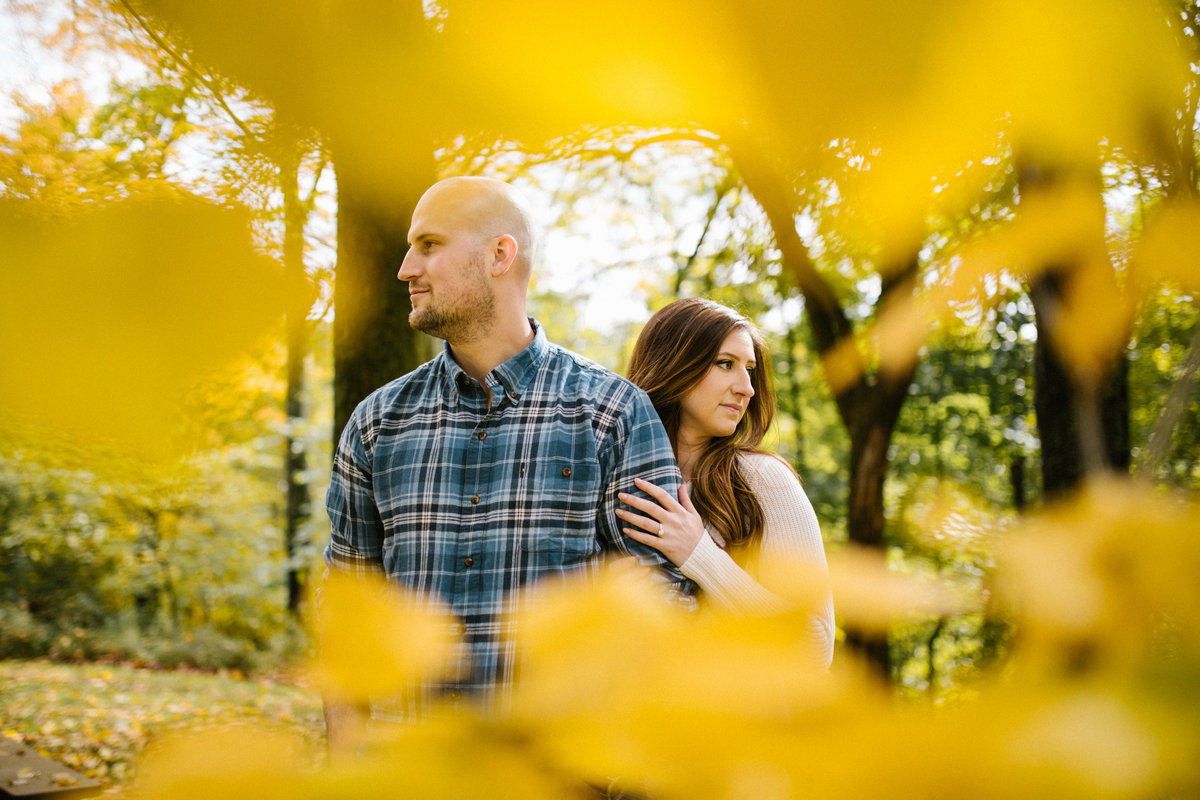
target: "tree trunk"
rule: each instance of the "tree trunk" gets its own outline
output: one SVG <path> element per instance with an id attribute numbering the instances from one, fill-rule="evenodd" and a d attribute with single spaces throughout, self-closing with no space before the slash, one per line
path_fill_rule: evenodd
<path id="1" fill-rule="evenodd" d="M 1010 462 L 1010 480 L 1012 491 L 1013 508 L 1018 512 L 1024 511 L 1028 503 L 1025 486 L 1025 455 L 1018 454 L 1013 456 Z"/>
<path id="2" fill-rule="evenodd" d="M 806 449 L 802 412 L 802 390 L 798 376 L 798 366 L 796 362 L 796 351 L 800 344 L 797 329 L 789 325 L 785 337 L 785 345 L 787 349 L 788 380 L 787 385 L 787 396 L 789 404 L 789 409 L 794 419 L 794 431 L 793 445 L 795 452 L 795 461 L 798 467 L 803 467 L 805 463 Z"/>
<path id="3" fill-rule="evenodd" d="M 334 294 L 334 443 L 358 403 L 375 389 L 421 365 L 434 352 L 431 338 L 414 330 L 407 321 L 411 306 L 406 284 L 396 278 L 407 247 L 407 235 L 413 210 L 422 193 L 434 181 L 433 155 L 429 157 L 429 180 L 421 184 L 402 187 L 384 201 L 373 192 L 360 192 L 354 170 L 338 168 L 338 254 Z"/>
<path id="4" fill-rule="evenodd" d="M 842 421 L 850 434 L 851 444 L 848 507 L 848 535 L 851 542 L 882 551 L 885 547 L 884 492 L 890 441 L 916 368 L 916 360 L 871 374 L 857 349 L 844 347 L 853 338 L 854 330 L 830 283 L 819 273 L 795 227 L 796 198 L 760 148 L 743 138 L 731 144 L 731 154 L 746 187 L 762 207 L 770 223 L 786 269 L 793 275 L 805 299 L 805 314 L 818 352 L 827 366 L 835 351 L 841 360 L 841 370 L 851 375 L 849 379 L 831 382 Z M 887 636 L 847 628 L 847 641 L 884 680 L 891 680 L 891 661 Z M 918 262 L 915 255 L 897 269 L 883 269 L 884 279 L 878 309 L 912 292 Z"/>
<path id="5" fill-rule="evenodd" d="M 285 533 L 287 608 L 294 617 L 299 617 L 305 589 L 305 575 L 301 561 L 307 542 L 301 541 L 303 527 L 310 514 L 308 487 L 304 480 L 307 461 L 304 443 L 298 434 L 305 417 L 302 401 L 304 386 L 304 362 L 309 349 L 307 316 L 311 305 L 312 295 L 304 264 L 304 233 L 307 215 L 299 190 L 299 144 L 294 158 L 280 162 L 280 187 L 284 203 L 284 232 L 283 255 L 285 282 L 287 288 L 286 329 L 287 344 L 285 410 L 288 421 L 284 444 L 284 471 L 286 490 Z"/>
<path id="6" fill-rule="evenodd" d="M 1110 469 L 1127 474 L 1131 461 L 1130 416 L 1127 357 L 1124 352 L 1119 354 L 1098 392 L 1077 386 L 1070 378 L 1052 346 L 1044 342 L 1047 337 L 1039 322 L 1039 336 L 1035 351 L 1035 404 L 1038 434 L 1041 444 L 1043 498 L 1051 501 L 1067 496 L 1076 489 L 1087 475 Z"/>
<path id="7" fill-rule="evenodd" d="M 1051 303 L 1058 302 L 1057 276 L 1047 272 L 1030 287 L 1038 331 L 1034 355 L 1034 403 L 1041 453 L 1042 494 L 1045 501 L 1052 501 L 1068 494 L 1081 482 L 1084 472 L 1080 448 L 1078 410 L 1074 388 L 1065 367 L 1050 341 L 1051 333 L 1048 329 Z"/>
<path id="8" fill-rule="evenodd" d="M 1059 330 L 1060 311 L 1070 286 L 1085 259 L 1099 257 L 1087 250 L 1096 244 L 1081 244 L 1079 251 L 1062 256 L 1059 261 L 1040 265 L 1030 289 L 1038 335 L 1035 347 L 1034 398 L 1042 456 L 1043 499 L 1051 502 L 1073 492 L 1087 476 L 1115 468 L 1127 473 L 1131 458 L 1129 419 L 1128 364 L 1124 348 L 1113 354 L 1106 373 L 1085 377 L 1071 371 L 1058 352 L 1056 337 L 1080 335 L 1079 331 Z M 1018 168 L 1022 203 L 1042 192 L 1053 191 L 1067 180 L 1075 180 L 1070 169 L 1060 169 L 1030 162 Z M 1086 176 L 1096 191 L 1093 238 L 1102 246 L 1105 210 L 1100 195 L 1103 187 L 1097 177 Z M 1091 313 L 1105 313 L 1105 309 L 1093 309 Z"/>
<path id="9" fill-rule="evenodd" d="M 898 372 L 880 372 L 874 381 L 856 391 L 857 398 L 838 404 L 852 410 L 853 416 L 846 421 L 851 433 L 850 480 L 848 503 L 848 537 L 851 542 L 886 553 L 886 536 L 884 488 L 889 466 L 888 454 L 891 439 L 915 372 L 916 361 L 910 366 Z M 883 678 L 891 680 L 890 646 L 886 635 L 847 628 L 847 642 L 861 653 Z M 881 303 L 888 300 L 889 291 L 885 288 Z"/>
<path id="10" fill-rule="evenodd" d="M 1095 387 L 1084 386 L 1073 380 L 1053 344 L 1055 307 L 1061 300 L 1063 270 L 1045 271 L 1033 284 L 1030 293 L 1035 308 L 1038 337 L 1035 347 L 1034 400 L 1041 450 L 1043 499 L 1050 502 L 1066 496 L 1076 489 L 1087 475 L 1110 469 L 1128 474 L 1131 458 L 1130 417 L 1127 356 L 1124 349 L 1115 354 L 1108 372 Z"/>

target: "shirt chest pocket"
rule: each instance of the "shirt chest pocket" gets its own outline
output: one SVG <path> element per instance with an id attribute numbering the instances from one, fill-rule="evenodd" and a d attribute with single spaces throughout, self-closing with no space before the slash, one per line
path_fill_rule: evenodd
<path id="1" fill-rule="evenodd" d="M 529 519 L 525 544 L 528 550 L 559 549 L 564 548 L 592 552 L 597 549 L 595 521 L 601 493 L 601 477 L 599 464 L 591 461 L 551 457 L 526 465 L 521 494 L 524 507 Z"/>

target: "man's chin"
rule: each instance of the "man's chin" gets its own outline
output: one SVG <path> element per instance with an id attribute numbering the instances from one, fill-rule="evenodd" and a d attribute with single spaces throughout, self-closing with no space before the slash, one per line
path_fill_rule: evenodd
<path id="1" fill-rule="evenodd" d="M 437 338 L 444 339 L 449 338 L 447 334 L 447 326 L 445 320 L 435 314 L 431 314 L 427 310 L 415 309 L 410 312 L 408 320 L 410 325 L 413 329 Z"/>
<path id="2" fill-rule="evenodd" d="M 408 321 L 411 327 L 415 330 L 425 333 L 431 333 L 428 315 L 419 310 L 415 309 L 409 313 Z"/>

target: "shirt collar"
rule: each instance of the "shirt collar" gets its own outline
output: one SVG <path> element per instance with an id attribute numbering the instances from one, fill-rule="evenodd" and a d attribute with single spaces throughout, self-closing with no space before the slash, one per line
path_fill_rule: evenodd
<path id="1" fill-rule="evenodd" d="M 528 317 L 529 321 L 534 333 L 534 340 L 519 353 L 493 369 L 486 378 L 490 382 L 499 382 L 508 398 L 514 401 L 518 400 L 525 386 L 545 357 L 549 349 L 549 343 L 543 328 L 534 318 Z M 449 344 L 444 342 L 443 347 L 443 355 L 447 370 L 446 375 L 452 389 L 457 389 L 461 382 L 471 380 L 454 359 Z"/>

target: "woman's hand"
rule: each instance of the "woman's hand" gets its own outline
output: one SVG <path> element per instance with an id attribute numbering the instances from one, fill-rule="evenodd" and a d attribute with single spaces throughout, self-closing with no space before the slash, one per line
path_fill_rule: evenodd
<path id="1" fill-rule="evenodd" d="M 661 552 L 676 566 L 682 565 L 689 557 L 705 532 L 703 522 L 691 502 L 685 485 L 680 485 L 678 501 L 668 492 L 649 482 L 636 477 L 635 485 L 653 499 L 648 500 L 629 493 L 618 493 L 619 500 L 642 513 L 620 508 L 615 512 L 621 519 L 633 526 L 623 528 L 624 533 L 634 540 L 652 547 Z"/>

